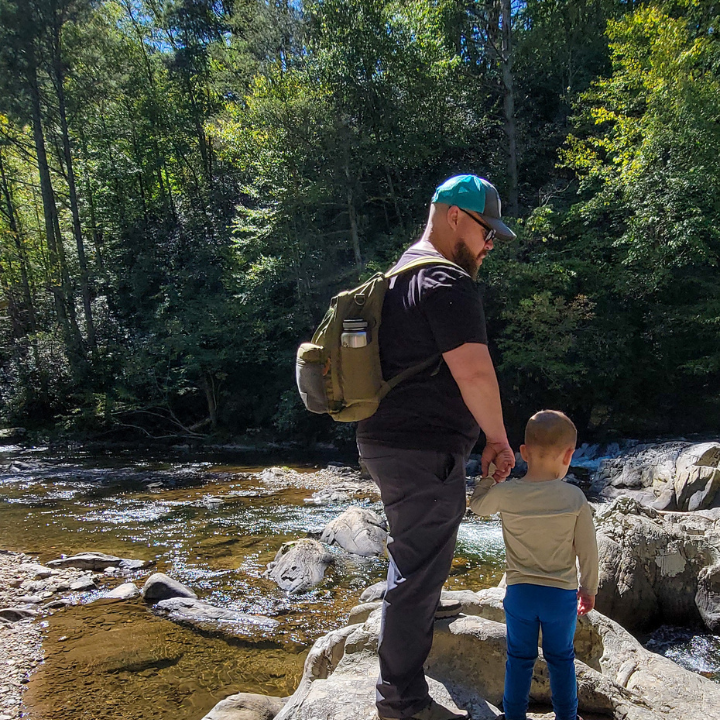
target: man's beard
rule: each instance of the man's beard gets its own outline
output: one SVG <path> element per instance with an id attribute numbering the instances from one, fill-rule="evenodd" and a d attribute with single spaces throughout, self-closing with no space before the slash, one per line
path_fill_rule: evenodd
<path id="1" fill-rule="evenodd" d="M 473 280 L 476 280 L 479 270 L 479 265 L 476 257 L 470 250 L 464 240 L 460 240 L 455 246 L 452 261 L 458 265 L 470 275 Z"/>

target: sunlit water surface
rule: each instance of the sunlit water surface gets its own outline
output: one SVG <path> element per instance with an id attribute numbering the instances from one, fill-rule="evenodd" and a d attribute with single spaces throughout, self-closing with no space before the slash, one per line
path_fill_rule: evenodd
<path id="1" fill-rule="evenodd" d="M 132 579 L 140 586 L 151 572 L 162 571 L 192 588 L 200 598 L 214 605 L 274 618 L 279 623 L 273 630 L 244 627 L 230 633 L 210 628 L 198 631 L 157 616 L 139 600 L 120 603 L 97 599 L 103 591 L 122 582 L 110 578 L 99 591 L 69 595 L 80 604 L 56 612 L 45 619 L 47 660 L 33 678 L 24 701 L 32 719 L 47 720 L 157 717 L 175 720 L 200 720 L 222 697 L 241 691 L 283 696 L 291 694 L 299 682 L 305 655 L 316 638 L 343 624 L 363 589 L 386 576 L 385 559 L 355 557 L 332 548 L 337 563 L 327 571 L 325 582 L 311 592 L 291 597 L 261 575 L 283 542 L 318 533 L 346 506 L 307 504 L 313 491 L 300 487 L 278 489 L 264 485 L 257 476 L 263 467 L 212 462 L 171 462 L 156 459 L 92 458 L 80 455 L 60 457 L 4 447 L 0 455 L 0 547 L 34 554 L 43 562 L 67 554 L 91 550 L 155 562 L 153 569 L 137 573 Z M 504 554 L 499 523 L 469 517 L 461 526 L 455 560 L 447 586 L 453 589 L 478 589 L 496 584 L 502 573 Z M 383 512 L 374 494 L 355 502 Z"/>

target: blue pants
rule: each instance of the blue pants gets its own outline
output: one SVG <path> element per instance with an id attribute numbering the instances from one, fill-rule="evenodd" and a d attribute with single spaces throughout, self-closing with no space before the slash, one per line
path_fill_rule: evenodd
<path id="1" fill-rule="evenodd" d="M 577 690 L 573 641 L 577 617 L 577 591 L 530 584 L 515 584 L 507 587 L 504 603 L 507 632 L 507 657 L 503 709 L 507 720 L 526 720 L 533 669 L 538 653 L 539 631 L 542 627 L 542 650 L 549 670 L 553 707 L 557 720 L 577 720 Z"/>

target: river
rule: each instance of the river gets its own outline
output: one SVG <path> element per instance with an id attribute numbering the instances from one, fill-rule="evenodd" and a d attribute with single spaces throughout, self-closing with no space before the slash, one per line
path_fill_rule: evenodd
<path id="1" fill-rule="evenodd" d="M 201 599 L 218 606 L 272 617 L 280 622 L 273 630 L 257 630 L 250 634 L 193 630 L 157 616 L 141 600 L 114 602 L 96 598 L 121 581 L 110 578 L 100 590 L 69 595 L 77 604 L 43 618 L 45 661 L 31 679 L 24 702 L 34 720 L 164 718 L 175 720 L 199 720 L 222 698 L 235 692 L 256 692 L 279 696 L 290 695 L 297 686 L 308 649 L 317 638 L 342 624 L 364 588 L 385 577 L 386 560 L 357 558 L 334 549 L 337 562 L 326 575 L 326 581 L 312 592 L 290 597 L 261 575 L 283 542 L 316 533 L 343 511 L 345 504 L 316 504 L 313 496 L 320 486 L 318 467 L 306 462 L 292 465 L 292 483 L 284 484 L 281 470 L 275 482 L 265 482 L 271 459 L 214 457 L 192 458 L 125 452 L 99 456 L 6 446 L 0 448 L 0 548 L 25 552 L 44 562 L 66 554 L 92 550 L 129 558 L 155 561 L 154 568 L 137 573 L 133 579 L 139 586 L 151 572 L 162 571 L 192 588 Z M 462 524 L 448 589 L 479 589 L 497 584 L 502 574 L 504 554 L 499 522 L 467 517 Z M 720 680 L 720 638 L 667 630 L 650 638 L 656 649 L 696 671 Z M 353 502 L 382 511 L 372 483 L 366 483 L 367 491 L 355 495 Z M 334 468 L 336 483 L 358 476 L 347 469 Z"/>

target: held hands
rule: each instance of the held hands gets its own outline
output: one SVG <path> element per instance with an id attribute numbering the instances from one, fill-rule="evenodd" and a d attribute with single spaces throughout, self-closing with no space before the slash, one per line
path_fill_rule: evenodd
<path id="1" fill-rule="evenodd" d="M 595 596 L 586 594 L 582 592 L 578 592 L 578 609 L 577 613 L 579 617 L 587 614 L 594 609 L 595 603 Z"/>
<path id="2" fill-rule="evenodd" d="M 487 477 L 490 470 L 490 464 L 495 465 L 495 471 L 492 476 L 496 483 L 505 480 L 509 475 L 511 470 L 515 465 L 515 455 L 506 439 L 502 441 L 487 441 L 481 457 L 481 469 L 483 477 Z"/>

